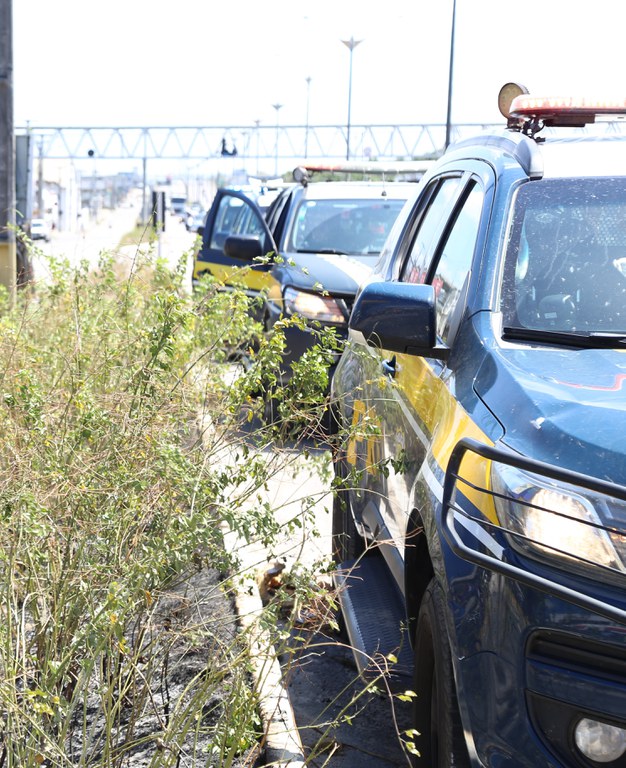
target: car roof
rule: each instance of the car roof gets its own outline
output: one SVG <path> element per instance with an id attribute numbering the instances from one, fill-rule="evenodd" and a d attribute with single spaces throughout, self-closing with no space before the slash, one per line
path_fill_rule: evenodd
<path id="1" fill-rule="evenodd" d="M 626 176 L 626 137 L 616 135 L 614 136 L 587 136 L 565 139 L 548 139 L 541 145 L 544 167 L 543 178 L 559 177 Z"/>
<path id="2" fill-rule="evenodd" d="M 508 162 L 517 162 L 525 174 L 533 179 L 626 176 L 626 135 L 592 134 L 569 128 L 565 135 L 557 129 L 557 133 L 543 137 L 539 141 L 509 129 L 481 133 L 453 144 L 442 156 L 434 168 L 435 172 L 427 174 L 427 179 L 436 173 L 438 168 L 460 160 L 477 159 L 494 162 L 497 157 Z"/>
<path id="3" fill-rule="evenodd" d="M 403 200 L 413 195 L 418 186 L 416 182 L 360 182 L 326 181 L 324 182 L 313 182 L 304 187 L 303 196 L 308 199 L 317 200 L 360 199 L 398 199 Z"/>

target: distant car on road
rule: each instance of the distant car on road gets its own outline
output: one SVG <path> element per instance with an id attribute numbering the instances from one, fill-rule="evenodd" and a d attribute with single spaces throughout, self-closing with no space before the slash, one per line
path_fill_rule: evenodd
<path id="1" fill-rule="evenodd" d="M 170 209 L 173 215 L 181 217 L 185 215 L 185 213 L 187 202 L 186 197 L 182 196 L 170 196 Z"/>
<path id="2" fill-rule="evenodd" d="M 36 218 L 31 220 L 30 233 L 31 241 L 43 239 L 47 243 L 50 239 L 51 228 L 49 224 L 45 219 L 40 218 Z"/>
<path id="3" fill-rule="evenodd" d="M 188 232 L 198 232 L 203 225 L 207 214 L 206 210 L 200 209 L 188 211 L 185 216 L 185 226 Z"/>

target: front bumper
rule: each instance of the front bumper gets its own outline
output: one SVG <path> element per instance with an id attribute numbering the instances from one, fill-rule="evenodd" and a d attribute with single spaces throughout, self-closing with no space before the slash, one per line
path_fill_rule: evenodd
<path id="1" fill-rule="evenodd" d="M 492 767 L 515 766 L 526 768 L 596 768 L 600 763 L 587 759 L 577 746 L 574 734 L 581 720 L 588 719 L 626 730 L 626 599 L 623 585 L 579 576 L 554 563 L 526 558 L 513 547 L 497 522 L 482 515 L 476 495 L 493 493 L 462 476 L 462 462 L 466 453 L 543 472 L 599 488 L 604 487 L 613 497 L 626 498 L 626 489 L 547 466 L 540 467 L 504 451 L 465 440 L 454 450 L 446 475 L 442 515 L 443 554 L 448 585 L 451 636 L 459 701 L 464 725 L 474 752 L 474 764 Z M 626 754 L 602 765 L 618 768 L 626 767 Z"/>

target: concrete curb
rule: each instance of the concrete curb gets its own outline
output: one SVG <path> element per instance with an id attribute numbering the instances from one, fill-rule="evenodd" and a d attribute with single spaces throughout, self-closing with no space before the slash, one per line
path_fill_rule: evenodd
<path id="1" fill-rule="evenodd" d="M 242 627 L 246 630 L 249 643 L 250 656 L 255 682 L 255 689 L 259 698 L 259 707 L 265 735 L 265 766 L 275 768 L 304 768 L 304 753 L 288 693 L 283 684 L 280 664 L 273 650 L 273 644 L 268 632 L 260 627 L 258 622 L 263 609 L 261 598 L 255 589 L 252 595 L 238 590 L 235 599 L 236 608 Z"/>

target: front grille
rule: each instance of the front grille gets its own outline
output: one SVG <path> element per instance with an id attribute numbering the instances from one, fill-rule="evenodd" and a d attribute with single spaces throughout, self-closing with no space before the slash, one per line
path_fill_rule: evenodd
<path id="1" fill-rule="evenodd" d="M 587 639 L 578 635 L 539 632 L 532 635 L 527 643 L 527 656 L 529 660 L 568 669 L 577 673 L 618 681 L 626 686 L 626 648 Z"/>

